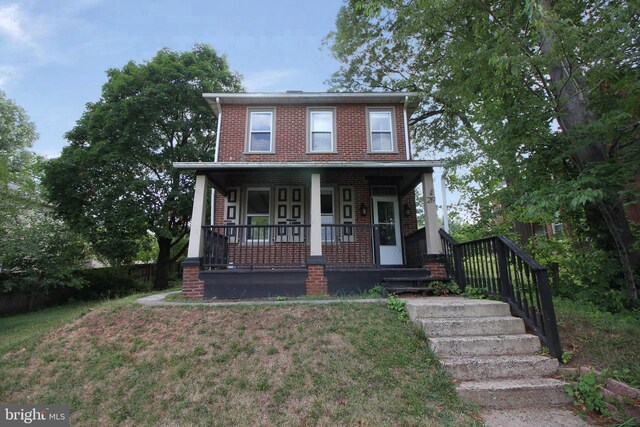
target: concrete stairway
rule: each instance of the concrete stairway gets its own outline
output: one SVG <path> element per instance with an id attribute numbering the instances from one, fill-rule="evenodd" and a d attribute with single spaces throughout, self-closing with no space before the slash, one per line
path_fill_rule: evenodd
<path id="1" fill-rule="evenodd" d="M 526 334 L 523 319 L 512 317 L 508 304 L 489 300 L 476 300 L 457 297 L 433 297 L 407 300 L 407 308 L 410 319 L 424 330 L 431 348 L 440 359 L 442 364 L 458 382 L 457 389 L 461 396 L 481 407 L 498 409 L 555 406 L 569 404 L 571 400 L 563 390 L 563 381 L 548 377 L 556 373 L 558 366 L 558 360 L 537 354 L 541 347 L 539 339 L 535 335 Z"/>

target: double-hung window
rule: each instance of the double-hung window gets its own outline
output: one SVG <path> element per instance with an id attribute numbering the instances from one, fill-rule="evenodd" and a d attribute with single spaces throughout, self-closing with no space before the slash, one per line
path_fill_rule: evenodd
<path id="1" fill-rule="evenodd" d="M 309 152 L 335 152 L 335 113 L 333 109 L 310 109 L 308 119 L 309 127 Z"/>
<path id="2" fill-rule="evenodd" d="M 393 129 L 393 121 L 392 110 L 370 109 L 368 113 L 369 148 L 371 152 L 391 152 L 395 150 L 395 146 L 392 129 Z"/>
<path id="3" fill-rule="evenodd" d="M 248 114 L 248 131 L 247 152 L 256 153 L 266 153 L 273 152 L 274 132 L 274 109 L 251 109 Z"/>
<path id="4" fill-rule="evenodd" d="M 247 236 L 247 240 L 267 240 L 269 233 L 268 227 L 270 220 L 270 190 L 265 188 L 266 189 L 251 189 L 247 190 L 246 224 L 254 227 L 248 227 Z"/>
<path id="5" fill-rule="evenodd" d="M 333 189 L 321 189 L 321 224 L 331 225 L 335 225 L 334 200 Z M 330 226 L 331 227 L 322 227 L 322 239 L 324 243 L 329 243 L 335 241 L 335 228 Z"/>

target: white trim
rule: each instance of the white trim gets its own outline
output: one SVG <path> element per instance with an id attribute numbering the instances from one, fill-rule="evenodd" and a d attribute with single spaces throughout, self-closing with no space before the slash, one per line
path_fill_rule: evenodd
<path id="1" fill-rule="evenodd" d="M 307 107 L 307 116 L 306 120 L 307 126 L 306 136 L 307 142 L 307 154 L 312 154 L 337 153 L 337 139 L 336 130 L 337 126 L 336 119 L 336 108 L 332 107 Z M 327 112 L 331 113 L 331 150 L 312 150 L 312 142 L 313 124 L 312 117 L 314 113 L 325 113 Z"/>
<path id="2" fill-rule="evenodd" d="M 448 212 L 446 192 L 446 183 L 445 181 L 448 171 L 446 168 L 444 168 L 441 177 L 441 188 L 443 208 L 443 222 L 444 220 L 443 227 L 448 234 L 449 230 L 449 223 Z"/>
<path id="3" fill-rule="evenodd" d="M 295 169 L 342 168 L 349 169 L 370 168 L 383 169 L 388 168 L 392 169 L 401 168 L 424 168 L 445 167 L 444 161 L 438 160 L 411 160 L 409 161 L 353 161 L 349 162 L 343 161 L 325 161 L 303 162 L 222 162 L 218 163 L 208 162 L 174 162 L 172 167 L 182 170 L 193 170 L 258 169 Z"/>
<path id="4" fill-rule="evenodd" d="M 204 247 L 202 227 L 204 224 L 204 219 L 206 214 L 207 178 L 205 175 L 197 175 L 194 188 L 194 199 L 192 209 L 191 224 L 190 233 L 187 256 L 189 258 L 198 258 L 203 256 Z"/>
<path id="5" fill-rule="evenodd" d="M 246 137 L 244 154 L 271 154 L 275 153 L 275 138 L 276 128 L 275 124 L 276 118 L 276 111 L 275 107 L 256 108 L 248 106 L 246 116 Z M 251 147 L 252 123 L 252 113 L 269 113 L 271 116 L 271 125 L 269 133 L 270 134 L 269 145 L 269 150 L 252 150 Z M 262 131 L 258 133 L 267 133 Z"/>
<path id="6" fill-rule="evenodd" d="M 222 112 L 219 97 L 216 97 L 216 103 L 218 110 L 216 138 L 216 145 L 215 149 L 214 162 L 216 163 L 218 162 L 219 154 L 220 135 L 222 118 Z"/>
<path id="7" fill-rule="evenodd" d="M 378 106 L 374 107 L 366 107 L 366 120 L 367 142 L 367 152 L 371 154 L 379 154 L 398 153 L 397 140 L 397 130 L 395 118 L 395 107 L 391 106 Z M 373 150 L 372 145 L 371 112 L 384 112 L 389 114 L 390 122 L 390 130 L 391 146 L 390 150 Z"/>
<path id="8" fill-rule="evenodd" d="M 311 174 L 310 209 L 310 256 L 322 256 L 322 242 L 321 219 L 321 191 L 320 174 L 316 173 Z"/>
<path id="9" fill-rule="evenodd" d="M 408 96 L 405 96 L 405 101 L 403 107 L 403 116 L 404 132 L 405 144 L 406 156 L 406 160 L 411 160 L 411 155 L 409 139 L 408 126 L 408 117 L 407 110 Z"/>
<path id="10" fill-rule="evenodd" d="M 424 173 L 422 178 L 423 188 L 425 229 L 427 245 L 427 254 L 440 254 L 442 246 L 438 232 L 439 226 L 437 214 L 437 208 L 432 173 Z"/>

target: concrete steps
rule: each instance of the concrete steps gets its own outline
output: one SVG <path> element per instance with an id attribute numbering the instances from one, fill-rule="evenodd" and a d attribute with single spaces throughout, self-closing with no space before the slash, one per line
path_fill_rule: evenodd
<path id="1" fill-rule="evenodd" d="M 512 316 L 508 304 L 496 301 L 467 299 L 459 297 L 433 297 L 407 300 L 407 309 L 410 319 L 425 332 L 431 348 L 454 379 L 458 381 L 457 389 L 462 397 L 482 407 L 494 409 L 555 406 L 569 403 L 570 399 L 563 390 L 563 381 L 548 377 L 557 373 L 558 360 L 537 354 L 541 348 L 539 339 L 535 335 L 526 334 L 523 320 Z"/>

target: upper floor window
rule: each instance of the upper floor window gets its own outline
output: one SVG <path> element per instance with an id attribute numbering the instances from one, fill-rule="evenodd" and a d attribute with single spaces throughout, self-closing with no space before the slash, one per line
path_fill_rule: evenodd
<path id="1" fill-rule="evenodd" d="M 393 115 L 391 109 L 370 109 L 368 112 L 368 134 L 369 150 L 372 152 L 391 152 L 396 151 L 393 130 Z"/>
<path id="2" fill-rule="evenodd" d="M 249 110 L 247 152 L 273 152 L 274 130 L 274 109 L 252 109 L 254 110 Z"/>
<path id="3" fill-rule="evenodd" d="M 309 127 L 309 152 L 335 152 L 335 114 L 333 109 L 311 109 L 309 112 Z"/>

